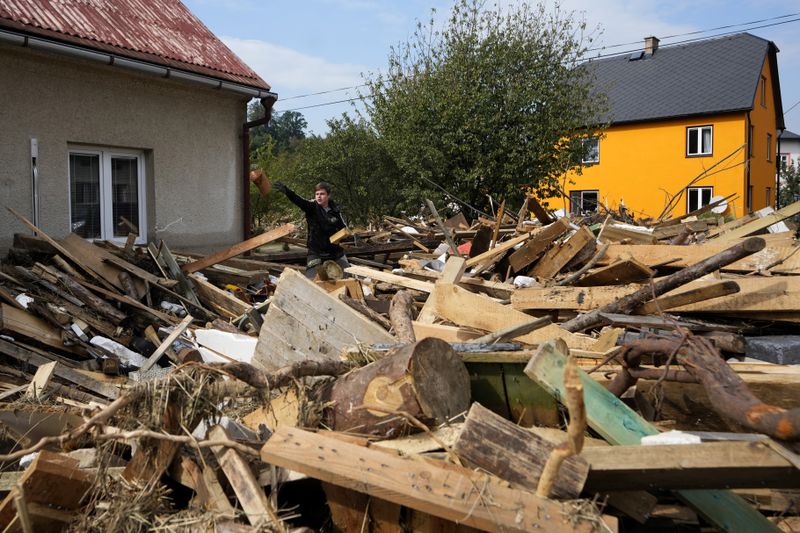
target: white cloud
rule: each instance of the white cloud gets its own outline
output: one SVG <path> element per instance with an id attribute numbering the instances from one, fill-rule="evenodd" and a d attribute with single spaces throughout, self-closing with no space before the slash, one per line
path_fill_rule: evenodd
<path id="1" fill-rule="evenodd" d="M 243 39 L 232 37 L 223 37 L 222 40 L 248 65 L 272 86 L 273 90 L 286 96 L 300 92 L 315 92 L 359 85 L 362 79 L 360 74 L 369 70 L 367 66 L 348 63 L 334 63 L 320 57 L 310 55 L 264 41 Z"/>

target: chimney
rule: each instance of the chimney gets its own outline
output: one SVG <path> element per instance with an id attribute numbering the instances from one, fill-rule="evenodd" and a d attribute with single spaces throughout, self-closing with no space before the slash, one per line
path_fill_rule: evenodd
<path id="1" fill-rule="evenodd" d="M 647 56 L 653 55 L 658 48 L 659 42 L 660 42 L 658 38 L 654 36 L 649 36 L 644 39 L 645 46 L 644 51 Z"/>

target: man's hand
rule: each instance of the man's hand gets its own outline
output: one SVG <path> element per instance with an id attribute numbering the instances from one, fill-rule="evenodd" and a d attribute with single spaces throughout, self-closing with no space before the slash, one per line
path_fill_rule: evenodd
<path id="1" fill-rule="evenodd" d="M 275 181 L 273 185 L 274 190 L 285 194 L 287 190 L 287 187 L 283 182 L 279 181 Z"/>

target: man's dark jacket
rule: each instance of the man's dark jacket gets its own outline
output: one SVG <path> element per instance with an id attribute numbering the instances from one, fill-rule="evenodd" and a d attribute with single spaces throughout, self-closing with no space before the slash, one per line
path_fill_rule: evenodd
<path id="1" fill-rule="evenodd" d="M 307 245 L 308 249 L 308 260 L 318 259 L 323 260 L 334 260 L 344 256 L 344 250 L 340 245 L 330 243 L 329 238 L 345 226 L 340 210 L 333 200 L 329 200 L 328 210 L 327 211 L 313 200 L 306 200 L 287 187 L 284 194 L 305 213 L 308 229 Z"/>

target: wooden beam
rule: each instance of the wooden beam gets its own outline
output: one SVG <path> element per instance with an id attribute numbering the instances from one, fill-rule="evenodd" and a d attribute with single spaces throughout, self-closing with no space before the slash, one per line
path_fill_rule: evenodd
<path id="1" fill-rule="evenodd" d="M 447 261 L 439 279 L 437 280 L 436 285 L 447 284 L 455 284 L 461 279 L 466 269 L 467 260 L 459 256 L 450 256 Z M 417 322 L 424 324 L 433 324 L 436 317 L 435 313 L 433 312 L 432 293 L 426 301 L 417 318 Z M 434 285 L 434 291 L 436 290 Z"/>
<path id="2" fill-rule="evenodd" d="M 522 270 L 539 257 L 544 251 L 549 246 L 558 238 L 566 232 L 570 227 L 569 221 L 566 217 L 562 217 L 551 224 L 542 228 L 535 233 L 528 242 L 512 253 L 509 257 L 509 262 L 514 272 L 518 272 Z"/>
<path id="3" fill-rule="evenodd" d="M 538 261 L 530 271 L 530 275 L 538 277 L 551 278 L 557 274 L 585 247 L 589 244 L 595 242 L 595 238 L 592 232 L 586 226 L 581 226 L 581 228 L 564 242 L 559 245 L 552 248 Z"/>
<path id="4" fill-rule="evenodd" d="M 709 284 L 704 286 L 665 296 L 650 301 L 633 310 L 633 314 L 647 315 L 652 314 L 682 306 L 713 299 L 741 292 L 738 284 L 732 280 L 722 282 Z"/>
<path id="5" fill-rule="evenodd" d="M 415 279 L 367 267 L 359 266 L 351 266 L 345 269 L 346 273 L 362 278 L 369 278 L 378 281 L 389 283 L 401 287 L 420 291 L 421 292 L 429 293 L 433 291 L 434 285 L 433 283 L 422 281 Z"/>
<path id="6" fill-rule="evenodd" d="M 588 425 L 610 443 L 616 445 L 639 445 L 643 436 L 658 434 L 658 429 L 646 421 L 583 371 L 579 370 L 584 389 L 587 419 Z M 683 490 L 678 492 L 679 496 L 693 507 L 715 526 L 725 531 L 779 531 L 764 516 L 747 503 L 740 497 L 729 491 L 719 490 Z M 524 373 L 558 399 L 566 397 L 563 378 L 566 358 L 552 341 L 541 345 L 526 367 Z"/>
<path id="7" fill-rule="evenodd" d="M 189 277 L 194 284 L 199 297 L 203 303 L 213 309 L 221 309 L 235 317 L 248 313 L 253 307 L 225 290 L 221 289 L 197 275 L 192 274 Z"/>
<path id="8" fill-rule="evenodd" d="M 533 235 L 530 231 L 528 232 L 504 242 L 501 244 L 467 260 L 466 266 L 469 268 L 477 266 L 487 262 L 511 249 L 515 246 L 529 239 Z"/>
<path id="9" fill-rule="evenodd" d="M 451 255 L 459 255 L 457 246 L 449 230 L 445 227 L 444 223 L 437 210 L 432 200 L 426 199 L 426 203 L 430 211 L 434 218 L 436 224 L 442 233 L 451 250 Z"/>
<path id="10" fill-rule="evenodd" d="M 587 483 L 587 490 L 711 489 L 768 487 L 775 488 L 800 488 L 800 472 L 794 465 L 763 442 L 740 442 L 731 441 L 684 445 L 588 447 L 581 454 L 590 466 Z"/>
<path id="11" fill-rule="evenodd" d="M 15 334 L 20 335 L 66 352 L 81 353 L 73 348 L 64 345 L 61 331 L 53 326 L 48 322 L 36 316 L 24 309 L 20 309 L 0 302 L 0 331 L 4 331 Z"/>
<path id="12" fill-rule="evenodd" d="M 44 364 L 38 367 L 34 376 L 28 387 L 25 396 L 30 399 L 35 399 L 40 398 L 42 393 L 47 386 L 51 378 L 58 363 L 55 361 Z"/>
<path id="13" fill-rule="evenodd" d="M 625 241 L 631 244 L 657 244 L 657 239 L 651 232 L 643 231 L 638 231 L 616 225 L 612 223 L 604 224 L 604 225 L 597 237 L 599 242 L 620 242 Z"/>
<path id="14" fill-rule="evenodd" d="M 645 265 L 634 259 L 618 261 L 610 265 L 595 270 L 589 273 L 575 283 L 574 286 L 589 286 L 618 285 L 630 283 L 634 283 L 646 281 L 654 276 L 655 272 Z"/>
<path id="15" fill-rule="evenodd" d="M 248 463 L 235 449 L 220 447 L 212 447 L 212 451 L 235 493 L 240 504 L 251 525 L 258 526 L 278 525 L 279 521 L 274 510 L 266 496 L 264 489 L 259 484 Z M 208 438 L 212 440 L 231 440 L 223 427 L 217 425 L 208 430 Z"/>
<path id="16" fill-rule="evenodd" d="M 496 331 L 509 327 L 530 322 L 531 316 L 508 306 L 498 303 L 484 296 L 472 293 L 454 285 L 443 285 L 438 287 L 433 299 L 435 305 L 434 310 L 436 315 L 462 326 L 475 328 L 490 332 Z M 571 348 L 578 348 L 587 349 L 593 341 L 590 337 L 567 332 L 556 324 L 552 324 L 517 338 L 521 342 L 529 344 L 537 344 L 546 340 L 557 338 L 563 338 Z"/>
<path id="17" fill-rule="evenodd" d="M 565 504 L 537 497 L 529 492 L 511 489 L 483 474 L 441 463 L 397 456 L 295 428 L 279 428 L 262 448 L 261 457 L 265 462 L 300 472 L 323 481 L 368 494 L 433 515 L 487 531 L 521 532 L 538 530 L 555 532 L 562 531 L 591 531 L 592 524 L 585 522 L 570 523 Z"/>
<path id="18" fill-rule="evenodd" d="M 55 375 L 70 382 L 93 392 L 104 398 L 113 400 L 119 396 L 119 388 L 114 386 L 109 385 L 88 377 L 73 369 L 69 368 L 64 365 L 57 365 L 54 371 Z M 51 360 L 32 351 L 21 347 L 4 339 L 0 339 L 0 352 L 21 362 L 37 367 L 51 362 Z"/>
<path id="19" fill-rule="evenodd" d="M 123 286 L 118 277 L 122 269 L 115 260 L 127 264 L 130 268 L 123 269 L 128 272 L 134 270 L 146 272 L 115 256 L 111 253 L 74 233 L 71 233 L 60 241 L 62 246 L 80 259 L 107 282 L 118 289 L 123 290 Z M 140 278 L 134 281 L 137 294 L 137 299 L 144 295 L 146 288 Z M 147 273 L 148 277 L 160 279 Z"/>
<path id="20" fill-rule="evenodd" d="M 198 260 L 184 265 L 180 268 L 186 273 L 192 273 L 198 271 L 269 243 L 294 232 L 296 228 L 293 224 L 286 224 L 277 228 L 271 230 L 230 247 Z"/>
<path id="21" fill-rule="evenodd" d="M 173 330 L 163 342 L 156 349 L 138 371 L 140 375 L 145 374 L 164 354 L 171 346 L 174 341 L 184 332 L 194 319 L 191 315 L 187 315 Z"/>
<path id="22" fill-rule="evenodd" d="M 763 217 L 756 219 L 726 233 L 720 235 L 714 240 L 724 243 L 728 243 L 733 242 L 740 238 L 745 237 L 759 231 L 763 230 L 772 225 L 800 213 L 800 201 L 793 203 Z"/>

